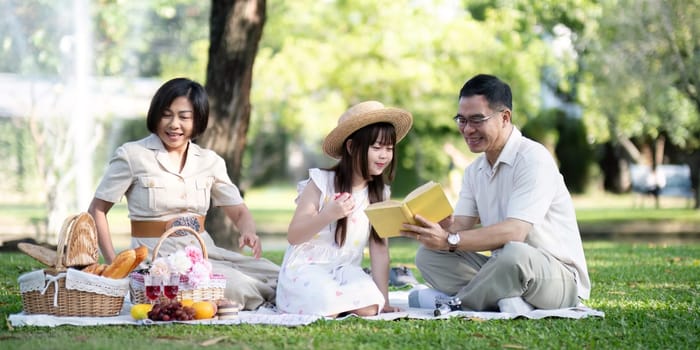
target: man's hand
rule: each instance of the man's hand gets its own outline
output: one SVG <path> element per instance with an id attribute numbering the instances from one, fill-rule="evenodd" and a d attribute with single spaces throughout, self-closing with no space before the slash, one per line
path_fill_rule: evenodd
<path id="1" fill-rule="evenodd" d="M 440 221 L 439 224 L 444 230 L 448 230 L 449 227 L 453 225 L 454 221 L 454 217 L 455 216 L 451 215 L 446 218 Z"/>
<path id="2" fill-rule="evenodd" d="M 425 246 L 426 248 L 434 250 L 448 250 L 449 246 L 447 242 L 447 236 L 448 234 L 442 226 L 447 219 L 443 220 L 439 223 L 435 223 L 427 220 L 419 215 L 415 215 L 415 219 L 419 225 L 403 224 L 403 230 L 401 232 L 402 236 L 415 239 Z M 452 220 L 450 216 L 449 220 Z"/>

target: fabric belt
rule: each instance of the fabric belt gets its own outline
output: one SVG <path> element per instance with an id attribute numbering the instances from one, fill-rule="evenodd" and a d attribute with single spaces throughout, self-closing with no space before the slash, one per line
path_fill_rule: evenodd
<path id="1" fill-rule="evenodd" d="M 176 226 L 181 224 L 175 222 L 183 219 L 183 217 L 179 217 L 166 221 L 139 221 L 131 220 L 131 236 L 141 238 L 159 238 L 164 232 L 175 224 Z M 186 218 L 194 218 L 199 224 L 198 234 L 204 232 L 205 216 L 197 216 L 190 216 Z M 196 228 L 189 225 L 184 226 L 189 226 L 196 230 Z"/>

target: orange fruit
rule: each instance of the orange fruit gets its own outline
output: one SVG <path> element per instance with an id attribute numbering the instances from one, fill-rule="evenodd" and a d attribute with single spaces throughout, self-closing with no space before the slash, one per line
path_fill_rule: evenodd
<path id="1" fill-rule="evenodd" d="M 194 301 L 195 300 L 189 299 L 184 299 L 180 301 L 180 302 L 182 306 L 191 307 L 193 305 Z"/>
<path id="2" fill-rule="evenodd" d="M 209 319 L 213 317 L 216 313 L 216 309 L 214 304 L 208 301 L 200 301 L 194 302 L 191 306 L 195 311 L 194 319 Z"/>

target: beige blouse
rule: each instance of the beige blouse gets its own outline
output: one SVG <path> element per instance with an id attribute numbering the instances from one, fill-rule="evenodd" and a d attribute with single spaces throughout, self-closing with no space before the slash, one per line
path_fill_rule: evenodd
<path id="1" fill-rule="evenodd" d="M 163 144 L 157 135 L 153 134 L 138 141 L 125 143 L 117 149 L 95 193 L 95 197 L 113 203 L 120 201 L 122 196 L 126 196 L 129 216 L 132 220 L 147 221 L 165 221 L 184 214 L 206 215 L 210 202 L 215 206 L 225 206 L 242 204 L 243 200 L 238 189 L 229 178 L 224 160 L 214 152 L 190 142 L 186 160 L 182 172 L 178 172 L 178 166 L 171 161 Z"/>

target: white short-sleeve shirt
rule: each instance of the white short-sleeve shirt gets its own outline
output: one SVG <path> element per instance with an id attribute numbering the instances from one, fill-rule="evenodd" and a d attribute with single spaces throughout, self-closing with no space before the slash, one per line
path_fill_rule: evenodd
<path id="1" fill-rule="evenodd" d="M 588 299 L 590 292 L 590 281 L 572 199 L 556 164 L 548 150 L 540 144 L 523 136 L 517 128 L 514 128 L 495 164 L 492 168 L 483 154 L 465 169 L 462 186 L 454 215 L 478 217 L 483 226 L 489 226 L 503 221 L 510 217 L 531 223 L 533 227 L 525 242 L 550 254 L 574 271 L 577 276 L 578 294 L 581 298 Z"/>

